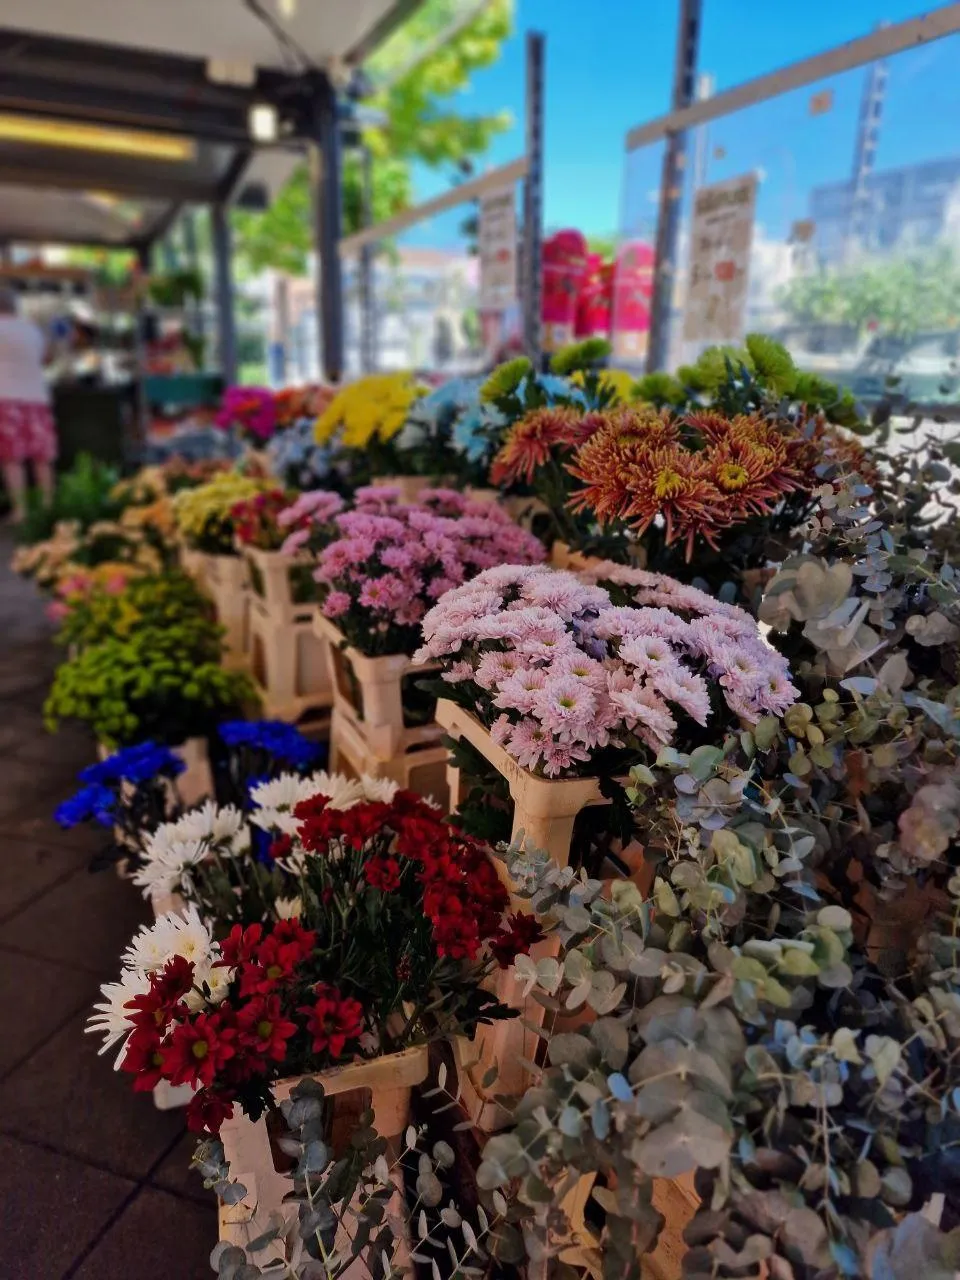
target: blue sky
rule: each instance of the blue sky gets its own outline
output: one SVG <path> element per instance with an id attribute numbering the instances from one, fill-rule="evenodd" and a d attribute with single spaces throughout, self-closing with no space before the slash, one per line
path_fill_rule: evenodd
<path id="1" fill-rule="evenodd" d="M 486 160 L 494 166 L 519 156 L 523 150 L 524 32 L 536 28 L 547 35 L 545 218 L 546 227 L 577 226 L 590 235 L 619 230 L 624 194 L 624 135 L 628 129 L 666 111 L 671 89 L 677 4 L 669 0 L 516 0 L 516 30 L 496 65 L 476 74 L 469 90 L 459 96 L 461 109 L 472 112 L 511 111 L 515 122 L 509 131 L 496 139 Z M 849 177 L 864 71 L 858 70 L 833 79 L 834 105 L 825 115 L 811 119 L 808 102 L 815 87 L 763 105 L 712 128 L 706 140 L 710 181 L 760 167 L 764 174 L 757 215 L 769 235 L 783 236 L 793 219 L 806 216 L 809 187 Z M 870 32 L 880 20 L 896 22 L 926 11 L 916 0 L 807 0 L 801 5 L 778 5 L 759 0 L 705 0 L 699 70 L 713 73 L 719 90 Z M 960 151 L 955 123 L 960 107 L 960 36 L 893 59 L 878 164 L 883 168 Z M 656 212 L 651 197 L 659 177 L 659 150 L 635 155 L 627 171 L 627 209 L 632 221 Z M 421 243 L 454 242 L 457 217 L 422 226 L 415 238 Z M 422 199 L 448 187 L 446 174 L 417 173 L 417 195 Z"/>

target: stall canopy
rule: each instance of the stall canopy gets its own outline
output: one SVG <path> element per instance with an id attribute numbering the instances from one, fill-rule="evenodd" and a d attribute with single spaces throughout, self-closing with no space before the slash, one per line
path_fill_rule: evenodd
<path id="1" fill-rule="evenodd" d="M 92 0 L 0 0 L 0 241 L 81 243 L 146 251 L 169 228 L 181 204 L 207 203 L 213 208 L 215 238 L 219 227 L 218 278 L 226 280 L 229 245 L 223 209 L 254 181 L 287 173 L 306 144 L 316 149 L 318 250 L 327 268 L 322 277 L 324 363 L 330 376 L 342 370 L 339 268 L 335 245 L 339 236 L 339 132 L 337 94 L 351 72 L 418 4 L 409 0 Z M 252 111 L 267 106 L 276 124 L 275 137 L 264 150 L 251 133 Z"/>

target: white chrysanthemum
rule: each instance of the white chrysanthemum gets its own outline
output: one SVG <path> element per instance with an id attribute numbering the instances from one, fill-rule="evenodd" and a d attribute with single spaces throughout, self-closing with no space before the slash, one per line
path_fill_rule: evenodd
<path id="1" fill-rule="evenodd" d="M 211 956 L 212 937 L 210 927 L 201 919 L 195 905 L 191 904 L 183 914 L 169 913 L 160 917 L 151 925 L 143 926 L 123 954 L 122 961 L 125 966 L 145 974 L 163 967 L 172 956 L 178 955 L 199 966 Z"/>
<path id="2" fill-rule="evenodd" d="M 334 809 L 347 809 L 365 799 L 364 786 L 359 782 L 340 775 L 319 771 L 305 778 L 290 774 L 283 774 L 252 789 L 249 796 L 260 807 L 251 813 L 251 822 L 267 831 L 279 831 L 292 836 L 298 833 L 299 822 L 291 812 L 302 801 L 317 795 L 324 795 L 328 797 L 330 807 Z"/>
<path id="3" fill-rule="evenodd" d="M 145 897 L 157 897 L 177 891 L 186 872 L 204 860 L 209 854 L 209 843 L 205 840 L 164 840 L 159 843 L 149 842 L 144 854 L 144 864 L 133 874 L 134 883 L 143 889 Z"/>
<path id="4" fill-rule="evenodd" d="M 185 996 L 186 1006 L 193 1011 L 198 1011 L 208 1003 L 219 1004 L 227 995 L 235 970 L 228 967 L 218 967 L 219 950 L 215 945 L 209 960 L 202 963 L 196 968 L 194 976 L 194 989 Z M 200 995 L 197 989 L 206 987 L 205 995 Z"/>
<path id="5" fill-rule="evenodd" d="M 274 908 L 276 916 L 280 919 L 285 919 L 298 918 L 302 913 L 303 906 L 301 896 L 287 898 L 277 898 L 274 903 Z"/>
<path id="6" fill-rule="evenodd" d="M 101 990 L 104 1000 L 94 1005 L 95 1013 L 89 1018 L 85 1029 L 87 1033 L 101 1034 L 106 1038 L 98 1053 L 103 1054 L 117 1044 L 121 1043 L 121 1050 L 113 1067 L 117 1070 L 123 1057 L 127 1037 L 133 1028 L 129 1020 L 130 1012 L 125 1007 L 128 1002 L 138 996 L 146 993 L 150 983 L 145 975 L 130 969 L 124 969 L 121 973 L 120 981 L 102 984 Z"/>
<path id="7" fill-rule="evenodd" d="M 235 856 L 249 847 L 249 835 L 242 812 L 233 805 L 218 807 L 213 800 L 208 800 L 200 808 L 183 814 L 175 824 L 181 840 L 207 840 L 216 845 L 219 851 Z"/>
<path id="8" fill-rule="evenodd" d="M 360 780 L 366 801 L 388 803 L 392 802 L 398 789 L 398 784 L 388 779 L 380 779 L 364 774 Z"/>

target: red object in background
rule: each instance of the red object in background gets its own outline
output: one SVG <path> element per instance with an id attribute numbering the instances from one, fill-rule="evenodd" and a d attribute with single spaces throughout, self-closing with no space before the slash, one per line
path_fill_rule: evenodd
<path id="1" fill-rule="evenodd" d="M 585 279 L 588 257 L 586 240 L 580 231 L 569 229 L 553 233 L 544 241 L 542 249 L 542 282 L 541 317 L 543 328 L 543 342 L 545 350 L 555 350 L 573 337 L 577 298 Z"/>
<path id="2" fill-rule="evenodd" d="M 603 261 L 602 256 L 593 254 L 589 257 L 585 279 L 578 296 L 576 308 L 575 333 L 576 338 L 610 337 L 613 302 L 614 265 Z"/>
<path id="3" fill-rule="evenodd" d="M 734 279 L 736 272 L 736 263 L 732 260 L 726 260 L 715 264 L 714 270 L 715 278 L 719 281 L 724 282 L 728 282 Z"/>
<path id="4" fill-rule="evenodd" d="M 612 337 L 615 355 L 625 359 L 642 359 L 646 353 L 647 337 L 650 325 L 650 308 L 653 289 L 654 249 L 646 243 L 635 241 L 622 244 L 618 250 L 614 275 L 613 302 L 613 328 Z"/>

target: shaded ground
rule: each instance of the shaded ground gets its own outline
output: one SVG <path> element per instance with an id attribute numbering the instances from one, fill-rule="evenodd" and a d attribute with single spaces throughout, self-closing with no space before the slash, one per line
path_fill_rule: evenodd
<path id="1" fill-rule="evenodd" d="M 9 531 L 0 531 L 0 1029 L 0 1200 L 3 1218 L 0 1276 L 16 1280 L 200 1280 L 213 1275 L 208 1261 L 218 1233 L 213 1201 L 187 1167 L 194 1140 L 185 1134 L 182 1112 L 157 1112 L 149 1095 L 133 1095 L 127 1079 L 112 1071 L 112 1056 L 97 1057 L 97 1042 L 82 1029 L 101 982 L 116 977 L 120 951 L 147 913 L 137 891 L 110 872 L 91 875 L 85 867 L 95 844 L 88 833 L 61 832 L 49 818 L 55 804 L 71 792 L 77 770 L 94 759 L 91 740 L 69 729 L 52 736 L 44 730 L 40 710 L 57 658 L 39 594 L 7 569 L 13 544 Z"/>

